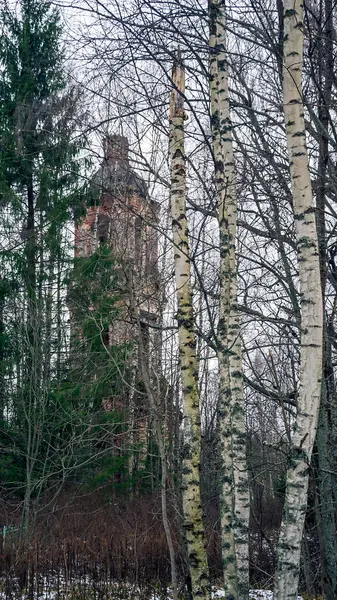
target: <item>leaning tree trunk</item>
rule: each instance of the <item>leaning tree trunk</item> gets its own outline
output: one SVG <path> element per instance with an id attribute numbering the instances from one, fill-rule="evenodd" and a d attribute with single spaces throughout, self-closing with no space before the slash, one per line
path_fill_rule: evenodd
<path id="1" fill-rule="evenodd" d="M 178 310 L 177 314 L 179 351 L 181 366 L 182 390 L 184 421 L 184 437 L 182 478 L 183 514 L 193 598 L 201 598 L 206 600 L 210 599 L 210 589 L 200 491 L 200 464 L 201 430 L 199 407 L 198 374 L 191 283 L 191 271 L 187 220 L 186 215 L 186 166 L 184 142 L 184 70 L 180 56 L 173 68 L 172 78 L 173 88 L 170 105 L 170 145 L 171 167 L 171 204 L 175 273 Z"/>
<path id="2" fill-rule="evenodd" d="M 240 333 L 240 322 L 237 306 L 236 274 L 237 269 L 235 248 L 236 234 L 237 210 L 236 173 L 234 158 L 232 136 L 232 126 L 229 103 L 225 3 L 221 0 L 210 0 L 210 80 L 212 131 L 216 182 L 219 206 L 218 212 L 220 253 L 220 313 L 218 333 L 218 352 L 220 376 L 220 426 L 223 476 L 222 483 L 222 498 L 221 527 L 225 590 L 226 596 L 248 600 L 249 594 L 249 552 L 248 543 L 249 521 L 249 492 L 246 456 L 246 436 L 242 365 L 242 355 Z"/>
<path id="3" fill-rule="evenodd" d="M 301 346 L 300 383 L 298 399 L 298 410 L 294 432 L 291 443 L 290 460 L 287 472 L 285 502 L 278 547 L 278 557 L 275 581 L 275 600 L 293 600 L 297 599 L 301 544 L 307 504 L 307 496 L 310 462 L 316 434 L 320 400 L 322 371 L 322 348 L 323 314 L 317 236 L 313 201 L 306 145 L 302 95 L 303 35 L 303 0 L 285 0 L 284 9 L 284 63 L 283 74 L 285 123 L 287 138 L 297 242 L 301 301 Z"/>

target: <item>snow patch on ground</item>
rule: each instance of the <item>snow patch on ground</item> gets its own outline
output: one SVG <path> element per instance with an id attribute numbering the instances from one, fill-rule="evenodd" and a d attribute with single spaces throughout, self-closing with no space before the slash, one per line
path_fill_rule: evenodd
<path id="1" fill-rule="evenodd" d="M 253 600 L 273 600 L 273 592 L 268 590 L 251 590 L 250 593 L 250 599 Z M 225 594 L 223 590 L 218 590 L 213 593 L 213 599 L 224 598 Z M 299 596 L 298 595 L 298 600 L 302 600 L 303 599 Z"/>
<path id="2" fill-rule="evenodd" d="M 250 591 L 250 596 L 251 600 L 273 600 L 273 592 L 268 590 L 253 590 L 255 591 Z M 302 597 L 298 596 L 297 600 L 302 600 Z"/>

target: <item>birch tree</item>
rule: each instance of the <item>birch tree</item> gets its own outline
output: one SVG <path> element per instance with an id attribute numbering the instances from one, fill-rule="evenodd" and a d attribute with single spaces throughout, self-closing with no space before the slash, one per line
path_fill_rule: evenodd
<path id="1" fill-rule="evenodd" d="M 186 168 L 184 138 L 184 121 L 186 117 L 184 110 L 185 74 L 180 55 L 173 67 L 172 80 L 173 87 L 170 103 L 170 146 L 171 168 L 171 207 L 174 250 L 174 264 L 177 298 L 178 339 L 181 369 L 184 422 L 184 439 L 182 473 L 183 514 L 193 598 L 202 598 L 206 600 L 210 599 L 210 589 L 200 491 L 200 465 L 201 429 L 199 407 L 198 374 L 191 282 L 191 272 L 187 217 L 186 216 Z"/>
<path id="2" fill-rule="evenodd" d="M 232 126 L 229 105 L 228 74 L 226 50 L 226 38 L 225 5 L 222 0 L 212 0 L 210 4 L 210 83 L 212 130 L 216 183 L 218 198 L 218 216 L 220 247 L 220 308 L 218 334 L 218 353 L 220 377 L 220 396 L 219 401 L 222 466 L 224 473 L 222 484 L 222 498 L 221 527 L 225 590 L 227 594 L 244 599 L 248 598 L 249 588 L 248 531 L 249 523 L 249 494 L 246 459 L 245 440 L 245 420 L 242 373 L 242 356 L 240 336 L 240 321 L 236 305 L 236 255 L 235 251 L 237 206 L 236 177 L 232 138 Z"/>
<path id="3" fill-rule="evenodd" d="M 296 232 L 301 302 L 301 342 L 300 383 L 296 422 L 291 444 L 289 464 L 287 472 L 285 504 L 278 546 L 278 560 L 275 581 L 274 595 L 277 600 L 292 600 L 297 598 L 301 544 L 306 510 L 310 463 L 317 427 L 321 389 L 322 367 L 322 325 L 323 317 L 318 248 L 314 209 L 305 136 L 304 113 L 302 95 L 303 42 L 303 4 L 301 0 L 286 0 L 284 7 L 284 54 L 283 79 L 284 109 Z"/>

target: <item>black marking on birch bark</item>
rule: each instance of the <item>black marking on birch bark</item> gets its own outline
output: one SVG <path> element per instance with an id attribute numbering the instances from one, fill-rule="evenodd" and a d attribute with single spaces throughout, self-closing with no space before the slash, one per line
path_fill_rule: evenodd
<path id="1" fill-rule="evenodd" d="M 218 132 L 220 128 L 220 120 L 219 116 L 218 111 L 216 113 L 211 116 L 211 128 L 216 130 Z"/>
<path id="2" fill-rule="evenodd" d="M 182 151 L 179 148 L 175 149 L 175 150 L 173 154 L 173 160 L 178 159 L 178 157 L 182 158 L 184 161 L 184 155 Z M 185 168 L 184 171 L 185 173 Z"/>
<path id="3" fill-rule="evenodd" d="M 218 64 L 220 68 L 220 70 L 226 72 L 228 69 L 228 62 L 226 58 L 223 58 L 218 60 Z"/>
<path id="4" fill-rule="evenodd" d="M 302 213 L 298 213 L 294 214 L 294 218 L 297 222 L 298 221 L 304 220 L 305 216 L 305 214 L 303 211 Z"/>
<path id="5" fill-rule="evenodd" d="M 185 346 L 189 347 L 190 349 L 195 350 L 196 348 L 196 342 L 195 340 L 191 340 L 191 341 L 185 344 Z"/>
<path id="6" fill-rule="evenodd" d="M 215 169 L 217 174 L 223 174 L 224 172 L 224 166 L 223 161 L 215 161 Z M 220 182 L 221 183 L 222 179 Z"/>
<path id="7" fill-rule="evenodd" d="M 298 247 L 301 246 L 301 248 L 316 248 L 316 242 L 308 237 L 309 236 L 303 236 L 297 240 L 297 245 Z"/>
<path id="8" fill-rule="evenodd" d="M 185 328 L 189 331 L 192 331 L 194 334 L 194 327 L 193 318 L 186 317 L 180 314 L 177 315 L 178 326 L 181 326 Z"/>
<path id="9" fill-rule="evenodd" d="M 242 379 L 243 376 L 241 371 L 233 371 L 232 373 L 232 377 L 239 379 Z"/>
<path id="10" fill-rule="evenodd" d="M 216 37 L 216 22 L 217 18 L 215 13 L 217 12 L 215 9 L 214 5 L 211 5 L 210 8 L 210 20 L 209 18 L 210 24 L 209 23 L 210 31 L 210 35 Z M 216 50 L 216 48 L 210 48 L 210 52 L 214 57 Z"/>
<path id="11" fill-rule="evenodd" d="M 229 252 L 229 248 L 228 247 L 226 248 L 222 246 L 220 250 L 220 257 L 223 261 L 224 260 L 228 257 Z M 222 270 L 222 275 L 226 277 L 226 276 L 230 274 L 228 270 L 224 268 Z"/>
<path id="12" fill-rule="evenodd" d="M 235 560 L 235 556 L 232 554 L 228 555 L 223 560 L 223 564 L 225 565 L 232 564 Z M 226 543 L 224 543 L 223 545 L 222 543 L 222 548 L 223 548 L 227 550 L 230 548 L 230 545 Z"/>
<path id="13" fill-rule="evenodd" d="M 304 212 L 303 210 L 303 214 L 315 214 L 316 210 L 314 206 L 312 206 L 308 207 Z"/>
<path id="14" fill-rule="evenodd" d="M 284 11 L 284 18 L 289 18 L 295 15 L 297 15 L 297 11 L 294 9 L 288 9 Z"/>
<path id="15" fill-rule="evenodd" d="M 190 478 L 189 483 L 190 486 L 194 486 L 194 488 L 196 488 L 199 486 L 199 482 L 198 479 L 191 479 Z M 200 507 L 201 506 L 197 507 L 200 508 Z"/>

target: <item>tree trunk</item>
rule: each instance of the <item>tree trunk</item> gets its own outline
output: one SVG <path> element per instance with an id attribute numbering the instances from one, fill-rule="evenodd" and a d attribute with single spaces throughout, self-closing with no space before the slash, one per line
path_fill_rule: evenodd
<path id="1" fill-rule="evenodd" d="M 298 409 L 294 433 L 292 439 L 289 464 L 287 472 L 285 502 L 278 546 L 278 555 L 274 594 L 275 600 L 295 600 L 297 596 L 299 573 L 301 544 L 306 510 L 310 462 L 316 434 L 321 392 L 323 315 L 317 236 L 313 201 L 305 137 L 302 94 L 303 36 L 303 5 L 300 0 L 286 0 L 284 6 L 284 65 L 283 74 L 285 125 L 287 137 L 298 255 L 301 302 L 301 347 L 300 384 L 298 398 Z"/>
<path id="2" fill-rule="evenodd" d="M 36 277 L 36 242 L 35 219 L 34 194 L 33 183 L 33 177 L 31 173 L 28 175 L 27 190 L 27 228 L 26 237 L 27 235 L 25 250 L 27 264 L 26 269 L 27 312 L 27 342 L 28 340 L 26 375 L 31 378 L 35 373 L 34 369 L 36 365 L 35 361 L 37 318 Z M 32 388 L 30 384 L 29 389 Z"/>
<path id="3" fill-rule="evenodd" d="M 160 386 L 159 379 L 155 384 L 151 379 L 148 366 L 146 359 L 146 351 L 143 343 L 141 331 L 141 325 L 139 317 L 137 316 L 139 348 L 140 348 L 140 365 L 141 375 L 149 402 L 153 421 L 153 426 L 158 446 L 161 465 L 161 500 L 163 525 L 169 552 L 171 573 L 171 588 L 173 600 L 178 600 L 178 581 L 174 545 L 168 513 L 167 500 L 167 460 L 164 435 L 161 424 L 162 416 L 159 409 L 160 403 Z M 156 386 L 156 394 L 152 391 Z"/>
<path id="4" fill-rule="evenodd" d="M 317 440 L 318 470 L 317 477 L 319 488 L 319 510 L 322 516 L 316 526 L 321 527 L 320 538 L 321 547 L 323 580 L 323 591 L 326 596 L 327 600 L 331 600 L 337 597 L 337 530 L 336 501 L 337 495 L 334 483 L 337 459 L 335 437 L 335 430 L 337 425 L 336 402 L 336 392 L 331 351 L 331 343 L 334 336 L 332 325 L 334 314 L 326 316 L 324 331 L 324 373 L 320 413 L 318 424 Z M 329 149 L 329 133 L 331 102 L 331 97 L 334 73 L 333 24 L 334 9 L 332 0 L 323 0 L 324 12 L 318 25 L 319 29 L 318 36 L 318 97 L 319 105 L 318 114 L 321 127 L 319 132 L 318 183 L 316 195 L 316 220 L 319 249 L 322 291 L 324 303 L 327 274 L 327 248 L 325 215 L 326 193 L 328 181 Z"/>
<path id="5" fill-rule="evenodd" d="M 318 424 L 317 439 L 318 477 L 320 519 L 317 525 L 320 529 L 320 535 L 321 553 L 323 561 L 322 567 L 323 575 L 323 591 L 327 600 L 334 600 L 337 596 L 337 516 L 336 512 L 337 498 L 335 467 L 336 463 L 336 426 L 337 420 L 336 397 L 336 389 L 331 351 L 331 344 L 334 334 L 331 324 L 334 317 L 334 310 L 331 318 L 327 319 L 325 330 L 324 375 L 322 390 L 322 399 Z"/>
<path id="6" fill-rule="evenodd" d="M 27 299 L 26 343 L 24 365 L 24 394 L 21 398 L 23 412 L 25 420 L 26 444 L 26 476 L 21 527 L 21 539 L 28 538 L 30 522 L 30 510 L 32 491 L 32 474 L 35 461 L 36 407 L 36 400 L 38 396 L 38 389 L 39 383 L 37 375 L 37 348 L 38 344 L 37 335 L 37 308 L 36 285 L 36 239 L 33 176 L 30 172 L 27 177 L 27 236 L 25 248 L 26 263 L 25 279 Z"/>
<path id="7" fill-rule="evenodd" d="M 210 599 L 210 589 L 200 491 L 200 465 L 201 429 L 199 408 L 198 369 L 196 354 L 196 340 L 191 287 L 191 271 L 187 220 L 186 215 L 186 164 L 184 142 L 184 122 L 185 118 L 183 97 L 184 91 L 184 71 L 180 56 L 173 68 L 172 78 L 173 86 L 170 105 L 170 145 L 171 167 L 171 203 L 175 274 L 177 297 L 178 340 L 181 368 L 183 408 L 184 415 L 182 485 L 184 527 L 186 534 L 188 556 L 193 598 Z"/>
<path id="8" fill-rule="evenodd" d="M 221 526 L 225 589 L 225 593 L 230 597 L 248 600 L 249 592 L 249 552 L 248 541 L 250 504 L 246 455 L 246 435 L 242 367 L 242 354 L 240 334 L 240 320 L 237 307 L 236 273 L 237 269 L 235 248 L 237 211 L 236 174 L 232 138 L 232 127 L 229 103 L 225 6 L 223 0 L 211 0 L 210 9 L 210 80 L 212 127 L 216 183 L 219 203 L 218 215 L 220 248 L 220 312 L 218 334 L 218 353 L 220 376 L 220 397 L 219 404 L 223 478 L 222 483 L 222 503 Z"/>

